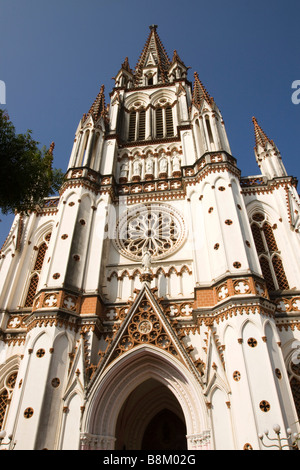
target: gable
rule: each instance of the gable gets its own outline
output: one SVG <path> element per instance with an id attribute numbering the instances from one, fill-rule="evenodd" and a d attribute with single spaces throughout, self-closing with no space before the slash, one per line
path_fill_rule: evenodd
<path id="1" fill-rule="evenodd" d="M 150 345 L 162 350 L 185 365 L 201 382 L 201 373 L 197 368 L 189 352 L 186 348 L 167 318 L 160 305 L 159 301 L 145 282 L 123 321 L 110 342 L 109 346 L 105 352 L 100 353 L 101 358 L 93 373 L 97 375 L 104 371 L 111 363 L 119 358 L 124 354 L 129 352 L 143 345 Z"/>

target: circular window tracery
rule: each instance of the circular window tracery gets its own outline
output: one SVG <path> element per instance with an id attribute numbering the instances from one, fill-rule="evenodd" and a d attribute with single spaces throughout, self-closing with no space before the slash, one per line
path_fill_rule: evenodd
<path id="1" fill-rule="evenodd" d="M 185 238 L 185 227 L 183 219 L 179 212 L 170 206 L 163 204 L 145 204 L 131 209 L 124 214 L 119 221 L 116 228 L 115 241 L 118 250 L 125 256 L 133 260 L 141 260 L 145 252 L 149 252 L 153 260 L 157 260 L 169 255 L 178 249 L 182 244 Z"/>

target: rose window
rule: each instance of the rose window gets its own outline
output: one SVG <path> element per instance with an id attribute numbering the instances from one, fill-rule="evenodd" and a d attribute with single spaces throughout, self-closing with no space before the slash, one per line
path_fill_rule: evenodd
<path id="1" fill-rule="evenodd" d="M 169 206 L 157 204 L 146 204 L 131 209 L 121 218 L 117 225 L 115 241 L 118 249 L 127 257 L 134 260 L 141 260 L 145 252 L 149 252 L 152 259 L 159 259 L 172 253 L 178 249 L 184 241 L 185 233 L 184 224 L 182 216 L 173 208 Z"/>

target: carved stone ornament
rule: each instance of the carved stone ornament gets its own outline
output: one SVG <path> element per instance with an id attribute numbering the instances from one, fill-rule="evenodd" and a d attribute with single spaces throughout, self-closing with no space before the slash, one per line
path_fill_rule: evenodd
<path id="1" fill-rule="evenodd" d="M 178 356 L 178 353 L 171 339 L 158 316 L 157 316 L 148 300 L 144 299 L 141 303 L 137 311 L 133 316 L 129 324 L 116 346 L 113 356 L 115 358 L 137 346 L 143 344 L 152 344 L 164 350 L 174 356 Z"/>

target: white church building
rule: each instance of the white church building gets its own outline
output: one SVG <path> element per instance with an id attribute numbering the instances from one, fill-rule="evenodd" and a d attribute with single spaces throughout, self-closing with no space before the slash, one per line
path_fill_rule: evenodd
<path id="1" fill-rule="evenodd" d="M 156 25 L 152 26 L 135 68 L 131 68 L 127 57 L 115 76 L 109 104 L 105 102 L 103 85 L 90 109 L 79 122 L 64 182 L 57 197 L 48 198 L 28 216 L 17 214 L 0 253 L 0 426 L 3 448 L 34 450 L 176 450 L 265 449 L 259 433 L 279 424 L 282 438 L 299 431 L 300 401 L 300 236 L 300 206 L 296 178 L 287 174 L 279 150 L 253 117 L 255 152 L 259 175 L 242 177 L 236 158 L 232 155 L 221 112 L 196 73 L 189 80 L 188 69 L 176 51 L 169 57 L 159 37 Z"/>

